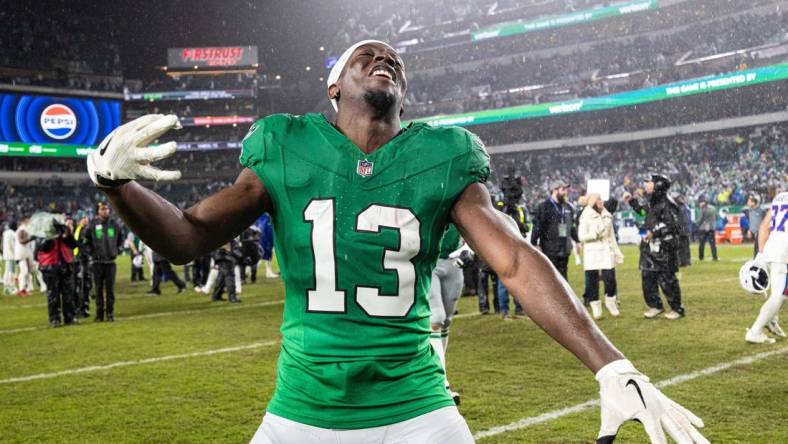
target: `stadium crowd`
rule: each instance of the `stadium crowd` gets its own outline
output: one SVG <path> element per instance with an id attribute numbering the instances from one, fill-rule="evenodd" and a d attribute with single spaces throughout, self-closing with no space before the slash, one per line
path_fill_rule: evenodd
<path id="1" fill-rule="evenodd" d="M 744 205 L 749 194 L 771 197 L 776 188 L 788 181 L 784 160 L 788 154 L 788 128 L 784 124 L 766 127 L 748 128 L 729 134 L 710 134 L 616 144 L 590 146 L 542 151 L 530 151 L 493 155 L 493 183 L 500 183 L 504 174 L 510 171 L 522 177 L 526 201 L 530 208 L 543 199 L 549 183 L 559 179 L 571 184 L 574 199 L 585 193 L 585 187 L 589 179 L 608 179 L 611 183 L 611 195 L 620 200 L 625 192 L 636 193 L 644 176 L 653 171 L 665 172 L 673 180 L 672 192 L 685 196 L 692 206 L 702 198 L 720 205 Z"/>
<path id="2" fill-rule="evenodd" d="M 415 116 L 438 115 L 578 98 L 606 95 L 625 90 L 644 88 L 707 75 L 754 67 L 768 62 L 754 57 L 747 52 L 710 63 L 695 63 L 678 66 L 676 62 L 690 52 L 693 58 L 754 47 L 782 37 L 787 29 L 781 11 L 772 15 L 745 14 L 681 29 L 673 33 L 650 36 L 639 35 L 630 39 L 605 41 L 573 51 L 532 56 L 528 54 L 519 55 L 503 62 L 478 64 L 472 68 L 448 67 L 439 74 L 415 73 L 410 80 L 406 105 L 409 113 Z M 627 78 L 611 80 L 604 76 L 626 74 Z"/>
<path id="3" fill-rule="evenodd" d="M 0 82 L 25 85 L 64 87 L 76 89 L 107 91 L 119 91 L 122 86 L 122 70 L 116 32 L 111 17 L 94 17 L 84 10 L 77 14 L 63 14 L 41 15 L 29 8 L 22 2 L 2 1 L 0 9 L 0 26 L 4 30 L 0 37 Z"/>
<path id="4" fill-rule="evenodd" d="M 583 193 L 588 179 L 610 179 L 614 195 L 619 198 L 626 192 L 635 192 L 644 174 L 654 170 L 666 172 L 673 181 L 672 191 L 686 196 L 692 206 L 702 197 L 716 204 L 743 205 L 750 193 L 768 197 L 776 187 L 787 180 L 783 162 L 788 155 L 788 128 L 784 125 L 771 125 L 729 131 L 614 144 L 496 154 L 492 155 L 493 167 L 492 183 L 498 187 L 506 174 L 521 176 L 529 212 L 543 197 L 549 182 L 560 179 L 571 184 L 573 198 Z M 154 189 L 178 204 L 186 206 L 230 183 L 239 171 L 237 150 L 184 151 L 159 163 L 162 168 L 182 170 L 183 182 L 154 184 Z M 40 180 L 38 184 L 22 187 L 0 184 L 0 219 L 14 218 L 36 209 L 84 207 L 97 193 L 83 181 L 65 186 L 62 179 Z M 84 172 L 84 161 L 80 159 L 66 159 L 0 158 L 0 167 L 7 171 Z"/>
<path id="5" fill-rule="evenodd" d="M 548 15 L 588 8 L 606 3 L 598 0 L 511 0 L 485 1 L 481 2 L 472 0 L 454 1 L 441 1 L 426 3 L 413 0 L 408 0 L 395 4 L 378 3 L 372 10 L 358 8 L 351 1 L 340 5 L 343 14 L 347 18 L 333 38 L 329 49 L 338 54 L 351 44 L 362 38 L 383 38 L 394 43 L 416 38 L 421 42 L 438 41 L 458 35 L 466 36 L 470 30 L 518 19 L 533 19 Z"/>

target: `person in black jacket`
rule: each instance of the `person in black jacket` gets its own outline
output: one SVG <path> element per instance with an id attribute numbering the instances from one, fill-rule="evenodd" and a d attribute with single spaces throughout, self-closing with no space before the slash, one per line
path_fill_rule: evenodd
<path id="1" fill-rule="evenodd" d="M 221 297 L 225 289 L 227 289 L 229 302 L 234 303 L 238 303 L 242 301 L 237 298 L 235 282 L 235 277 L 234 268 L 241 261 L 243 254 L 239 248 L 233 248 L 232 243 L 228 243 L 213 253 L 214 264 L 218 269 L 219 273 L 217 279 L 216 285 L 212 294 L 212 301 L 224 300 Z"/>
<path id="2" fill-rule="evenodd" d="M 681 302 L 681 291 L 677 277 L 679 258 L 679 236 L 681 232 L 681 219 L 679 206 L 667 193 L 671 184 L 669 179 L 661 174 L 653 174 L 645 183 L 648 200 L 645 204 L 636 199 L 626 195 L 632 209 L 645 217 L 644 228 L 647 232 L 641 241 L 639 266 L 642 277 L 642 285 L 645 302 L 648 307 L 643 316 L 647 318 L 653 318 L 664 312 L 663 304 L 658 293 L 661 289 L 672 311 L 665 314 L 665 318 L 674 320 L 684 316 L 685 312 Z"/>
<path id="3" fill-rule="evenodd" d="M 84 239 L 89 229 L 90 222 L 87 215 L 83 214 L 79 218 L 77 226 L 74 229 L 74 238 L 77 243 L 77 248 L 73 249 L 74 258 L 73 262 L 74 276 L 74 303 L 76 315 L 81 318 L 87 318 L 90 316 L 89 309 L 91 296 L 90 295 L 93 287 L 91 263 L 89 254 L 85 251 L 80 251 L 79 245 L 84 244 Z"/>
<path id="4" fill-rule="evenodd" d="M 538 206 L 534 216 L 531 239 L 531 243 L 542 251 L 563 277 L 567 278 L 568 259 L 572 251 L 572 240 L 578 243 L 576 226 L 574 222 L 573 208 L 566 200 L 568 185 L 559 179 L 550 183 L 550 197 Z"/>
<path id="5" fill-rule="evenodd" d="M 260 244 L 260 232 L 258 228 L 253 225 L 242 233 L 241 249 L 243 256 L 240 263 L 240 271 L 242 282 L 246 284 L 246 268 L 250 267 L 250 281 L 255 284 L 257 277 L 257 268 L 262 256 Z"/>
<path id="6" fill-rule="evenodd" d="M 115 260 L 125 240 L 120 225 L 109 217 L 111 208 L 106 204 L 100 201 L 97 205 L 97 217 L 91 221 L 86 232 L 83 237 L 83 245 L 86 253 L 90 258 L 95 283 L 96 313 L 94 321 L 98 322 L 109 321 L 114 321 L 114 288 L 116 273 L 116 267 Z"/>
<path id="7" fill-rule="evenodd" d="M 185 291 L 186 285 L 180 278 L 175 270 L 173 270 L 170 262 L 154 250 L 152 255 L 153 265 L 152 288 L 145 294 L 150 295 L 161 295 L 160 284 L 165 277 L 173 282 L 177 288 L 177 294 L 181 294 Z"/>

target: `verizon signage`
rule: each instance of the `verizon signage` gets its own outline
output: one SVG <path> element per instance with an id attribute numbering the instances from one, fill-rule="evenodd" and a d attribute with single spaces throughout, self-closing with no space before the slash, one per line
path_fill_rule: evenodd
<path id="1" fill-rule="evenodd" d="M 231 47 L 204 47 L 182 48 L 168 48 L 168 69 L 174 69 L 228 68 L 249 67 L 258 65 L 258 50 L 256 46 L 235 46 Z"/>

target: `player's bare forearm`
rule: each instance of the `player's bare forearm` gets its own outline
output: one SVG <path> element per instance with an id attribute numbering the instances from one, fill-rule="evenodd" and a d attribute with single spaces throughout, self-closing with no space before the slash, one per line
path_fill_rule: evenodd
<path id="1" fill-rule="evenodd" d="M 251 170 L 244 169 L 234 184 L 202 200 L 193 206 L 185 210 L 180 209 L 156 193 L 133 181 L 115 188 L 102 189 L 109 198 L 115 210 L 131 230 L 154 250 L 176 264 L 185 263 L 200 255 L 212 251 L 233 238 L 252 224 L 257 217 L 264 212 L 271 210 L 271 201 L 262 183 Z"/>
<path id="2" fill-rule="evenodd" d="M 512 294 L 523 306 L 530 318 L 558 342 L 574 354 L 594 373 L 609 362 L 623 358 L 622 353 L 615 348 L 591 319 L 568 286 L 545 256 L 525 241 L 517 230 L 505 220 L 503 215 L 491 206 L 489 194 L 482 184 L 473 184 L 466 188 L 452 209 L 452 218 L 466 241 L 489 264 Z"/>
<path id="3" fill-rule="evenodd" d="M 762 222 L 758 228 L 758 251 L 762 252 L 767 241 L 768 241 L 770 234 L 770 227 L 772 215 L 772 211 L 773 210 L 769 209 L 763 218 Z"/>

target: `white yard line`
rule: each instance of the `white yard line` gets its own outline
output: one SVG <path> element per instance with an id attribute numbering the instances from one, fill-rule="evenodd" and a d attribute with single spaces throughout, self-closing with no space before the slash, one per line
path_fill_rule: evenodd
<path id="1" fill-rule="evenodd" d="M 45 303 L 35 303 L 31 304 L 12 305 L 6 306 L 0 306 L 0 311 L 7 310 L 25 309 L 30 308 L 36 308 L 45 307 L 48 305 Z M 140 299 L 149 299 L 153 296 L 149 295 L 116 295 L 115 298 L 117 302 L 119 300 L 124 301 Z M 46 300 L 46 294 L 38 291 L 33 295 L 28 297 L 32 299 L 40 297 Z M 166 297 L 170 295 L 165 295 Z"/>
<path id="2" fill-rule="evenodd" d="M 222 310 L 232 310 L 246 308 L 265 306 L 278 305 L 283 304 L 284 300 L 277 300 L 248 304 L 237 304 L 199 309 L 195 309 L 172 311 L 122 317 L 116 317 L 115 321 L 123 321 L 147 319 L 154 318 L 181 315 L 186 315 L 212 312 Z M 50 328 L 46 326 L 42 325 L 41 326 L 25 327 L 0 330 L 0 335 L 31 331 L 44 330 Z M 85 319 L 84 323 L 92 323 L 89 319 Z"/>
<path id="3" fill-rule="evenodd" d="M 15 305 L 0 307 L 0 310 L 15 310 L 19 309 L 36 308 L 47 307 L 47 303 L 39 303 L 37 304 Z"/>
<path id="4" fill-rule="evenodd" d="M 600 402 L 597 398 L 576 405 L 544 413 L 537 416 L 522 419 L 512 423 L 477 432 L 474 435 L 474 439 L 478 440 L 529 427 L 538 424 L 549 422 L 565 416 L 598 407 Z M 750 365 L 758 361 L 764 360 L 774 356 L 788 353 L 787 347 L 764 352 L 723 363 L 685 374 L 680 375 L 654 383 L 656 386 L 662 388 L 693 380 L 701 377 L 708 376 L 727 370 L 733 367 Z"/>
<path id="5" fill-rule="evenodd" d="M 121 361 L 104 365 L 84 367 L 48 373 L 37 374 L 0 380 L 0 385 L 54 378 L 67 375 L 77 374 L 108 370 L 115 368 L 163 362 L 167 361 L 249 350 L 276 345 L 280 341 L 266 341 L 240 346 L 223 348 L 206 351 L 164 356 L 130 361 Z M 579 404 L 547 412 L 537 416 L 522 419 L 512 423 L 474 433 L 474 439 L 478 440 L 552 421 L 568 415 L 581 412 L 598 407 L 599 399 L 592 399 Z M 716 374 L 734 367 L 749 365 L 779 355 L 788 353 L 788 347 L 764 352 L 708 367 L 700 370 L 676 376 L 655 383 L 656 386 L 662 388 L 682 383 L 703 377 Z"/>
<path id="6" fill-rule="evenodd" d="M 49 379 L 67 375 L 93 372 L 97 371 L 110 370 L 115 368 L 155 363 L 188 358 L 207 356 L 225 353 L 229 353 L 254 349 L 276 345 L 280 341 L 269 341 L 267 342 L 261 342 L 240 346 L 223 348 L 205 351 L 158 357 L 127 361 L 121 361 L 105 365 L 85 367 L 65 370 L 56 372 L 36 374 L 22 377 L 11 378 L 0 380 L 0 384 L 9 384 L 44 379 Z"/>

